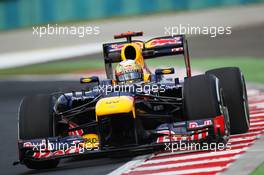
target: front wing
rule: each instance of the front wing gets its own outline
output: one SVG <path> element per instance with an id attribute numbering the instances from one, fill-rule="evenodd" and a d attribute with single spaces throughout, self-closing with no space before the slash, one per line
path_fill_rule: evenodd
<path id="1" fill-rule="evenodd" d="M 193 142 L 197 143 L 210 142 L 227 141 L 229 136 L 225 126 L 224 116 L 220 115 L 210 119 L 187 121 L 171 123 L 166 123 L 161 125 L 156 129 L 155 134 L 155 138 L 153 142 L 147 144 L 139 145 L 130 145 L 119 147 L 114 147 L 108 148 L 100 146 L 100 144 L 92 143 L 87 144 L 87 140 L 80 136 L 54 137 L 45 138 L 28 140 L 18 140 L 19 155 L 20 163 L 23 163 L 24 159 L 29 159 L 39 161 L 61 158 L 74 157 L 79 157 L 97 155 L 101 155 L 112 154 L 116 152 L 127 151 L 135 152 L 140 151 L 149 151 L 156 150 L 164 148 L 167 143 Z"/>

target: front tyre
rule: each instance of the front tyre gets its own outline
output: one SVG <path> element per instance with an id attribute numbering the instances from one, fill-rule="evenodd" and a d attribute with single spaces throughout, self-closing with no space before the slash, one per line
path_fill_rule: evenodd
<path id="1" fill-rule="evenodd" d="M 247 92 L 244 77 L 242 73 L 239 68 L 235 67 L 227 67 L 225 68 L 221 68 L 210 70 L 205 73 L 208 75 L 215 75 L 219 80 L 224 91 L 226 104 L 228 109 L 230 118 L 230 122 L 231 134 L 239 134 L 244 133 L 248 131 L 250 125 L 249 114 L 249 109 L 248 105 Z"/>
<path id="2" fill-rule="evenodd" d="M 50 95 L 39 95 L 35 96 L 25 97 L 22 101 L 19 110 L 19 123 L 18 127 L 19 133 L 19 139 L 33 139 L 50 137 L 54 136 L 53 117 L 53 103 L 52 96 Z M 23 162 L 28 168 L 33 169 L 41 169 L 54 168 L 58 166 L 59 161 L 58 159 L 43 161 L 35 161 L 26 159 L 22 160 Z"/>
<path id="3" fill-rule="evenodd" d="M 229 135 L 230 131 L 229 122 L 229 118 L 227 108 L 226 108 L 223 96 L 224 92 L 218 79 L 218 78 L 212 75 L 198 75 L 185 79 L 183 90 L 184 104 L 184 116 L 186 116 L 187 120 L 196 120 L 212 118 L 216 119 L 218 115 L 219 116 L 224 115 L 224 123 L 221 128 L 223 127 L 222 132 L 217 131 L 216 136 L 216 142 L 227 142 Z"/>

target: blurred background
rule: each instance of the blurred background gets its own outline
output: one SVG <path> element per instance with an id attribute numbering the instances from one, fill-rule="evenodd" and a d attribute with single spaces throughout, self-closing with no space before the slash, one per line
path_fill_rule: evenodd
<path id="1" fill-rule="evenodd" d="M 94 20 L 119 16 L 126 16 L 148 14 L 169 12 L 186 11 L 216 7 L 222 7 L 251 4 L 264 2 L 263 0 L 203 0 L 199 1 L 191 0 L 182 1 L 178 0 L 135 0 L 131 1 L 123 0 L 1 0 L 0 5 L 0 29 L 13 29 L 49 23 L 56 23 L 85 20 Z"/>
<path id="2" fill-rule="evenodd" d="M 102 44 L 106 42 L 113 42 L 113 34 L 129 31 L 143 31 L 145 36 L 137 38 L 144 40 L 165 35 L 165 27 L 170 27 L 182 25 L 188 25 L 196 27 L 213 26 L 231 27 L 232 34 L 228 35 L 224 34 L 213 37 L 209 35 L 188 35 L 190 53 L 193 72 L 198 73 L 211 68 L 227 66 L 234 66 L 241 67 L 249 86 L 259 86 L 263 88 L 264 76 L 264 0 L 143 0 L 40 0 L 0 0 L 0 112 L 1 116 L 0 137 L 7 139 L 0 144 L 2 154 L 0 158 L 0 168 L 2 174 L 35 174 L 39 173 L 48 174 L 73 174 L 77 171 L 81 174 L 87 173 L 94 174 L 106 174 L 128 161 L 122 159 L 110 160 L 102 159 L 94 161 L 87 161 L 67 164 L 70 161 L 64 161 L 57 170 L 37 172 L 29 170 L 21 166 L 13 167 L 11 163 L 17 159 L 16 145 L 17 139 L 17 112 L 22 96 L 53 92 L 67 88 L 80 88 L 79 77 L 85 75 L 104 75 L 104 66 L 102 50 Z M 39 36 L 33 31 L 48 26 L 81 27 L 92 27 L 92 33 L 81 38 L 78 34 L 47 35 Z M 165 65 L 170 66 L 176 66 L 176 73 L 181 73 L 181 59 L 163 57 L 165 58 L 150 60 L 150 67 Z"/>

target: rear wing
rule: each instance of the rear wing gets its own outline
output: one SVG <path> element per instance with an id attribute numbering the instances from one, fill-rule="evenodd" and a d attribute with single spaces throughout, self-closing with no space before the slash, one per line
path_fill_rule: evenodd
<path id="1" fill-rule="evenodd" d="M 142 55 L 144 59 L 150 59 L 158 57 L 174 55 L 184 55 L 187 76 L 189 77 L 191 76 L 190 65 L 188 47 L 187 40 L 186 40 L 184 35 L 177 35 L 175 36 L 167 36 L 154 38 L 149 40 L 145 42 L 140 40 L 130 40 L 130 43 L 131 42 L 137 44 L 142 50 Z M 122 62 L 121 55 L 121 51 L 122 49 L 129 41 L 125 41 L 126 42 L 121 42 L 109 43 L 103 44 L 103 50 L 105 65 L 106 72 L 107 74 L 107 78 L 112 79 L 113 79 L 112 67 L 112 63 Z"/>

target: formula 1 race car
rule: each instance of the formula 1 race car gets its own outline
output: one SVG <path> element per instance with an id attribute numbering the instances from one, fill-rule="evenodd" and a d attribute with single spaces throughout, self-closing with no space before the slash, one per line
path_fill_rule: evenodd
<path id="1" fill-rule="evenodd" d="M 143 32 L 128 32 L 115 35 L 115 39 L 126 38 L 127 41 L 103 44 L 104 61 L 107 79 L 101 80 L 96 76 L 80 78 L 80 82 L 88 86 L 85 90 L 55 93 L 47 95 L 39 95 L 27 97 L 23 99 L 19 108 L 18 140 L 19 156 L 19 163 L 23 164 L 32 169 L 55 168 L 61 158 L 84 156 L 87 157 L 100 154 L 105 155 L 112 155 L 123 151 L 132 152 L 148 150 L 152 151 L 162 148 L 167 143 L 191 142 L 196 143 L 228 143 L 229 135 L 247 132 L 249 128 L 249 115 L 247 95 L 244 77 L 239 68 L 233 67 L 221 68 L 210 70 L 201 75 L 191 76 L 190 64 L 187 40 L 184 35 L 158 37 L 145 42 L 140 40 L 131 40 L 135 36 L 142 36 Z M 125 60 L 136 60 L 142 68 L 148 70 L 143 72 L 143 80 L 139 82 L 120 85 L 114 77 L 113 65 Z M 157 68 L 153 74 L 147 67 L 144 60 L 169 55 L 183 55 L 186 67 L 186 76 L 182 81 L 177 77 L 168 77 L 175 74 L 174 67 L 162 68 Z"/>

